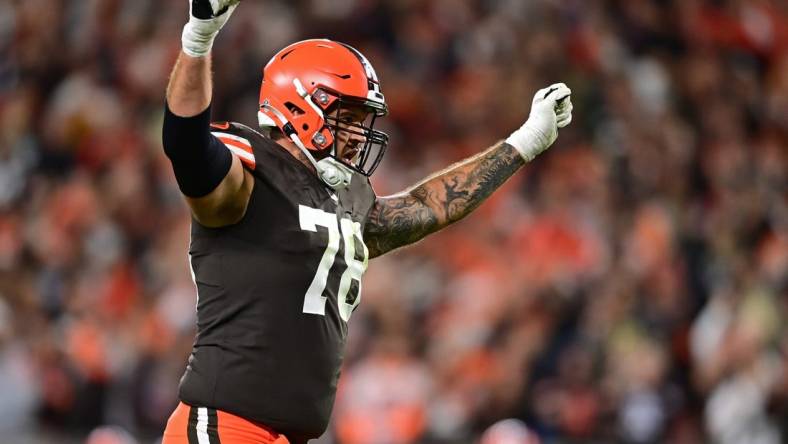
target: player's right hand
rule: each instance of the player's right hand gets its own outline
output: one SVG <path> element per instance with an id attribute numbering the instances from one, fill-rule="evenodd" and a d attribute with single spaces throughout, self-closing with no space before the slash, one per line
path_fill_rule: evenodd
<path id="1" fill-rule="evenodd" d="M 215 38 L 219 31 L 225 24 L 241 0 L 189 0 L 190 6 L 190 15 L 189 22 L 185 25 L 182 35 L 182 44 L 183 52 L 192 57 L 204 57 L 210 52 Z"/>
<path id="2" fill-rule="evenodd" d="M 241 0 L 190 0 L 190 14 L 197 19 L 205 20 L 215 18 L 223 15 L 228 12 L 231 7 L 234 8 Z"/>

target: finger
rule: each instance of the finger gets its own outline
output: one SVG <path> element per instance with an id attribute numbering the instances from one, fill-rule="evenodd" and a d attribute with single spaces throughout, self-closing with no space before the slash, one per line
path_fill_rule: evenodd
<path id="1" fill-rule="evenodd" d="M 228 9 L 233 8 L 241 1 L 239 0 L 209 0 L 213 11 L 215 16 L 221 15 L 228 11 Z"/>
<path id="2" fill-rule="evenodd" d="M 560 122 L 567 119 L 571 117 L 573 115 L 570 113 L 563 113 L 561 114 L 556 116 L 556 121 L 559 122 Z"/>
<path id="3" fill-rule="evenodd" d="M 551 90 L 551 87 L 544 87 L 546 88 L 539 89 L 534 96 L 533 102 L 536 103 L 541 101 L 545 99 L 549 94 Z"/>
<path id="4" fill-rule="evenodd" d="M 571 111 L 566 111 L 568 112 L 563 112 L 556 115 L 556 121 L 560 121 L 567 118 L 567 117 L 571 116 Z"/>
<path id="5" fill-rule="evenodd" d="M 561 84 L 550 92 L 546 97 L 546 99 L 554 100 L 556 104 L 557 103 L 561 102 L 571 95 L 571 90 L 565 85 Z"/>
<path id="6" fill-rule="evenodd" d="M 568 104 L 568 105 L 557 111 L 556 112 L 556 116 L 557 120 L 560 120 L 567 117 L 567 116 L 571 115 L 572 111 L 573 111 L 573 107 L 571 103 Z"/>
<path id="7" fill-rule="evenodd" d="M 565 83 L 559 82 L 560 83 L 555 83 L 544 89 L 546 92 L 540 96 L 544 99 L 546 99 L 550 96 L 554 96 L 556 101 L 572 93 Z"/>
<path id="8" fill-rule="evenodd" d="M 567 112 L 571 112 L 573 108 L 573 105 L 571 101 L 571 96 L 568 96 L 558 102 L 555 109 L 556 114 L 564 114 Z"/>
<path id="9" fill-rule="evenodd" d="M 562 87 L 566 87 L 565 83 L 560 82 L 559 83 L 555 83 L 550 85 L 551 86 L 546 87 L 539 91 L 544 91 L 544 93 L 540 96 L 544 99 L 545 98 L 554 91 Z"/>
<path id="10" fill-rule="evenodd" d="M 557 120 L 557 126 L 558 128 L 562 128 L 570 124 L 572 120 L 572 116 L 571 113 L 565 116 L 562 116 L 562 118 Z"/>

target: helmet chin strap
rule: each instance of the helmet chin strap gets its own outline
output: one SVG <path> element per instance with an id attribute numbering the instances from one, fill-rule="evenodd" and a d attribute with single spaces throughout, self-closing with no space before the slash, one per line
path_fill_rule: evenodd
<path id="1" fill-rule="evenodd" d="M 308 149 L 304 145 L 294 132 L 288 136 L 304 154 L 315 168 L 321 180 L 336 191 L 343 189 L 349 186 L 351 181 L 353 172 L 349 168 L 330 156 L 317 162 Z"/>

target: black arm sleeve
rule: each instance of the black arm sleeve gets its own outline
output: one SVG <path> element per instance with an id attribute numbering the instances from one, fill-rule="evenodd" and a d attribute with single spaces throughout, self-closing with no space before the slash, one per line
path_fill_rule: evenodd
<path id="1" fill-rule="evenodd" d="M 172 164 L 174 173 L 181 192 L 185 195 L 191 197 L 201 197 L 207 195 L 219 185 L 230 169 L 232 162 L 232 154 L 210 131 L 210 106 L 203 112 L 195 116 L 186 118 L 174 115 L 166 104 L 162 135 L 162 141 L 165 152 Z"/>

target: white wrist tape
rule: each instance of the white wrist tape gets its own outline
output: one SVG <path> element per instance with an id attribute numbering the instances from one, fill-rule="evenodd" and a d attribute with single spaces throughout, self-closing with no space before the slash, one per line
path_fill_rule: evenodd
<path id="1" fill-rule="evenodd" d="M 526 162 L 529 162 L 551 145 L 551 142 L 547 136 L 537 129 L 529 126 L 527 122 L 508 137 L 505 142 L 515 148 L 520 154 Z"/>
<path id="2" fill-rule="evenodd" d="M 217 26 L 216 19 L 202 20 L 191 17 L 190 21 L 184 26 L 182 36 L 182 48 L 185 53 L 192 57 L 204 57 L 210 52 L 214 41 L 221 26 Z"/>
<path id="3" fill-rule="evenodd" d="M 190 20 L 184 27 L 182 35 L 182 47 L 185 54 L 194 57 L 204 57 L 210 52 L 217 34 L 227 21 L 238 5 L 239 0 L 211 0 L 211 6 L 214 11 L 221 11 L 226 8 L 222 14 L 208 19 L 199 19 L 192 15 L 190 10 Z"/>

